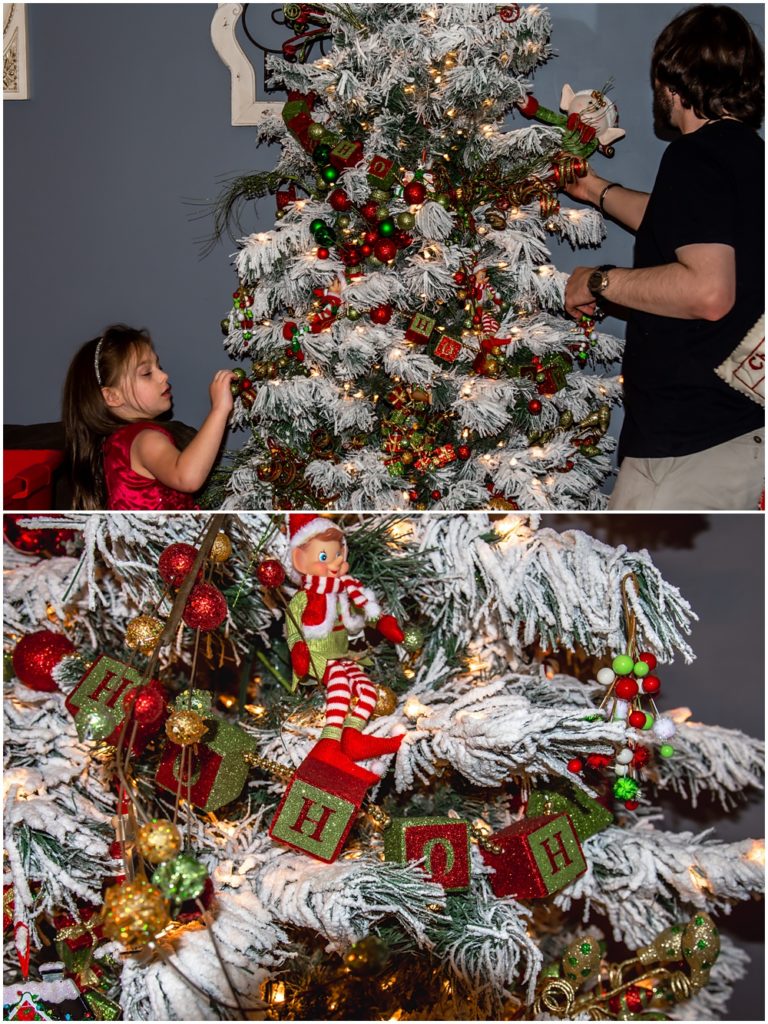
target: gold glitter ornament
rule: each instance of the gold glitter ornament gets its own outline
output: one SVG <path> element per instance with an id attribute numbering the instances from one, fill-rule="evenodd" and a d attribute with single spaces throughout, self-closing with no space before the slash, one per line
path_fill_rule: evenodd
<path id="1" fill-rule="evenodd" d="M 170 919 L 167 901 L 159 890 L 144 878 L 139 877 L 130 882 L 126 881 L 110 887 L 105 891 L 102 917 L 104 932 L 107 937 L 120 942 L 127 947 L 143 947 L 168 925 Z"/>
<path id="2" fill-rule="evenodd" d="M 138 650 L 145 654 L 152 653 L 163 631 L 165 623 L 154 615 L 140 615 L 129 622 L 126 629 L 125 638 L 125 645 L 133 650 Z"/>
<path id="3" fill-rule="evenodd" d="M 665 929 L 654 938 L 651 943 L 639 948 L 636 952 L 637 957 L 644 966 L 659 963 L 667 963 L 682 960 L 682 940 L 685 926 L 681 924 L 675 924 Z"/>
<path id="4" fill-rule="evenodd" d="M 372 718 L 388 715 L 393 713 L 397 706 L 397 695 L 390 687 L 382 685 L 376 685 L 377 700 L 371 715 Z"/>
<path id="5" fill-rule="evenodd" d="M 589 936 L 584 936 L 574 940 L 566 949 L 562 957 L 562 965 L 563 977 L 577 986 L 584 983 L 598 973 L 601 961 L 601 950 L 599 940 Z"/>
<path id="6" fill-rule="evenodd" d="M 207 730 L 207 726 L 198 712 L 191 710 L 181 710 L 172 712 L 166 723 L 166 734 L 173 743 L 182 746 L 190 745 L 198 742 Z"/>
<path id="7" fill-rule="evenodd" d="M 142 857 L 153 864 L 165 862 L 174 858 L 181 848 L 182 841 L 180 831 L 171 821 L 164 819 L 154 819 L 140 826 L 137 836 L 137 848 Z"/>
<path id="8" fill-rule="evenodd" d="M 215 538 L 209 554 L 210 559 L 217 563 L 222 563 L 229 559 L 232 553 L 232 544 L 228 535 L 223 532 L 219 532 Z"/>
<path id="9" fill-rule="evenodd" d="M 694 915 L 684 929 L 682 940 L 682 949 L 684 958 L 691 968 L 692 975 L 697 975 L 697 985 L 702 985 L 701 975 L 707 974 L 719 956 L 720 948 L 720 940 L 718 931 L 710 916 L 704 912 L 699 912 Z"/>

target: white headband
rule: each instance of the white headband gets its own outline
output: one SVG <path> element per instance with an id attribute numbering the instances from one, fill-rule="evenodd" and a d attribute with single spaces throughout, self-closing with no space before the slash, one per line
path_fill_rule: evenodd
<path id="1" fill-rule="evenodd" d="M 99 367 L 99 361 L 104 340 L 103 336 L 99 338 L 96 346 L 94 360 L 94 368 L 96 377 L 99 387 L 103 387 L 103 383 Z"/>

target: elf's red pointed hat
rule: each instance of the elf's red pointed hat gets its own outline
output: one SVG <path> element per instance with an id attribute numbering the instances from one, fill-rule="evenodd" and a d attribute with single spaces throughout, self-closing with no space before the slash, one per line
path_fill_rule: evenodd
<path id="1" fill-rule="evenodd" d="M 310 512 L 312 513 L 288 513 L 289 546 L 293 549 L 306 543 L 314 537 L 320 535 L 332 527 L 343 533 L 340 526 L 332 519 Z"/>

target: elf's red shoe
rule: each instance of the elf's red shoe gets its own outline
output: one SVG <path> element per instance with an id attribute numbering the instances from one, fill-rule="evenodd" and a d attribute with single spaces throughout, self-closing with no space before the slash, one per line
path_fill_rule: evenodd
<path id="1" fill-rule="evenodd" d="M 370 785 L 380 781 L 380 776 L 357 765 L 342 749 L 341 742 L 335 739 L 325 738 L 318 741 L 309 753 L 312 757 Z"/>
<path id="2" fill-rule="evenodd" d="M 370 759 L 397 752 L 401 744 L 404 734 L 388 738 L 383 738 L 367 735 L 352 727 L 345 727 L 342 733 L 341 744 L 342 751 L 353 761 L 358 761 Z"/>

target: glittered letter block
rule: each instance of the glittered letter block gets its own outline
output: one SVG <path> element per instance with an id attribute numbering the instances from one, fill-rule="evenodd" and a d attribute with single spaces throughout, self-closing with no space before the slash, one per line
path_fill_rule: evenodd
<path id="1" fill-rule="evenodd" d="M 579 840 L 583 841 L 607 827 L 613 820 L 613 814 L 594 799 L 577 788 L 563 784 L 557 785 L 553 784 L 532 792 L 529 798 L 526 811 L 526 817 L 531 818 L 551 814 L 567 814 L 571 820 Z"/>
<path id="2" fill-rule="evenodd" d="M 106 738 L 106 742 L 112 742 L 113 735 L 123 723 L 126 715 L 122 699 L 126 693 L 142 683 L 142 675 L 122 662 L 101 654 L 66 699 L 65 705 L 74 717 L 78 735 L 81 740 L 85 737 L 88 730 L 88 712 L 98 707 L 109 719 L 110 733 Z"/>
<path id="3" fill-rule="evenodd" d="M 269 835 L 275 840 L 327 863 L 335 861 L 340 853 L 359 810 L 368 787 L 366 783 L 336 768 L 314 758 L 311 753 L 296 771 L 270 825 Z"/>
<path id="4" fill-rule="evenodd" d="M 462 891 L 469 888 L 470 878 L 469 827 L 467 823 L 447 817 L 422 817 L 393 820 L 384 833 L 384 849 L 386 859 L 403 863 L 424 859 L 424 869 L 431 881 L 438 882 L 448 891 Z"/>
<path id="5" fill-rule="evenodd" d="M 166 743 L 155 778 L 159 786 L 176 794 L 181 786 L 181 796 L 205 811 L 213 811 L 238 798 L 247 779 L 248 766 L 242 755 L 255 751 L 256 741 L 238 725 L 214 718 L 205 718 L 208 728 L 201 741 L 187 755 L 184 766 L 191 765 L 191 774 L 188 779 L 186 770 L 182 773 L 182 747 L 170 742 Z"/>
<path id="6" fill-rule="evenodd" d="M 429 341 L 435 327 L 436 321 L 432 318 L 420 313 L 416 313 L 412 318 L 405 334 L 406 339 L 416 342 L 425 343 Z"/>
<path id="7" fill-rule="evenodd" d="M 385 190 L 390 188 L 394 179 L 394 165 L 393 161 L 380 155 L 375 155 L 372 159 L 369 165 L 367 177 L 370 185 L 374 188 Z"/>
<path id="8" fill-rule="evenodd" d="M 462 348 L 461 343 L 445 334 L 435 348 L 435 355 L 448 362 L 454 362 L 458 356 Z"/>
<path id="9" fill-rule="evenodd" d="M 339 171 L 355 166 L 363 160 L 363 147 L 361 141 L 356 141 L 342 140 L 333 147 L 330 154 L 330 164 Z"/>
<path id="10" fill-rule="evenodd" d="M 544 898 L 559 890 L 584 873 L 586 865 L 575 829 L 566 813 L 521 820 L 491 837 L 491 841 L 501 852 L 493 852 L 481 846 L 483 860 L 496 870 L 491 877 L 491 885 L 496 897 L 512 895 L 519 899 Z"/>

